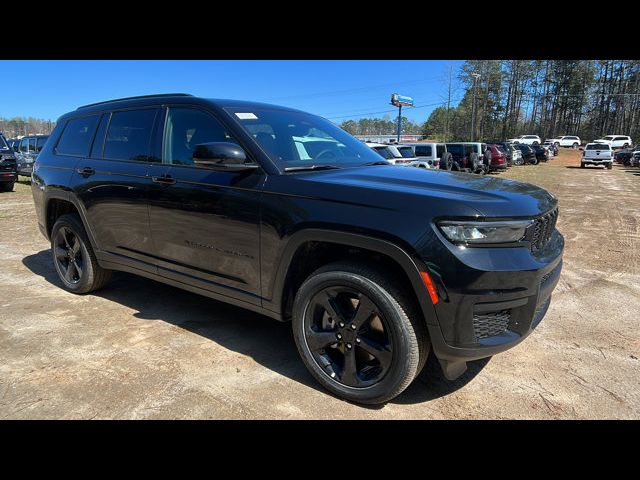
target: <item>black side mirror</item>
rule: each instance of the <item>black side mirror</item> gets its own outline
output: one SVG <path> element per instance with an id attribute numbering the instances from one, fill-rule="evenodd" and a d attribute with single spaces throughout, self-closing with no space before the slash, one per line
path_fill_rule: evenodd
<path id="1" fill-rule="evenodd" d="M 211 142 L 196 145 L 193 155 L 193 161 L 196 166 L 209 169 L 229 171 L 240 171 L 254 169 L 258 168 L 258 165 L 253 163 L 246 163 L 247 160 L 245 151 L 238 144 L 227 142 Z"/>

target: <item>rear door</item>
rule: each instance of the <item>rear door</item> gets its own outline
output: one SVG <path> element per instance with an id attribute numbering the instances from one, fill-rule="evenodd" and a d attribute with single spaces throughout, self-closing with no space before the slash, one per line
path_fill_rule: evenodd
<path id="1" fill-rule="evenodd" d="M 149 202 L 150 224 L 158 273 L 170 279 L 191 284 L 213 292 L 255 304 L 260 304 L 260 254 L 259 227 L 261 190 L 266 177 L 261 169 L 235 172 L 214 170 L 194 165 L 193 155 L 197 145 L 210 142 L 228 142 L 240 144 L 228 131 L 221 121 L 208 111 L 194 106 L 166 106 L 164 113 L 164 133 L 160 141 L 162 145 L 162 164 L 153 164 L 149 173 L 155 181 L 150 189 Z"/>
<path id="2" fill-rule="evenodd" d="M 152 151 L 151 141 L 159 108 L 150 107 L 110 112 L 68 122 L 59 142 L 71 153 L 80 156 L 72 185 L 86 212 L 86 218 L 102 258 L 150 272 L 156 271 L 150 256 L 152 251 L 148 216 L 147 193 L 151 180 L 147 173 L 151 164 L 161 161 Z M 95 129 L 97 124 L 97 132 L 89 154 L 81 148 L 75 148 L 72 141 L 67 148 L 64 144 L 65 136 L 69 128 L 71 140 L 84 132 L 86 127 Z"/>

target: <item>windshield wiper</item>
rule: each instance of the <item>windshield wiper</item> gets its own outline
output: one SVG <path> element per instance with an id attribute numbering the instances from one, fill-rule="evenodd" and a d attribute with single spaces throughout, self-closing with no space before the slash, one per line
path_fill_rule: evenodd
<path id="1" fill-rule="evenodd" d="M 337 169 L 342 168 L 334 165 L 333 165 L 311 165 L 307 166 L 295 166 L 283 168 L 285 172 L 306 171 L 328 170 L 333 169 Z"/>
<path id="2" fill-rule="evenodd" d="M 374 161 L 367 163 L 363 164 L 363 166 L 368 166 L 385 165 L 389 165 L 391 164 L 387 161 L 382 160 L 378 161 Z"/>

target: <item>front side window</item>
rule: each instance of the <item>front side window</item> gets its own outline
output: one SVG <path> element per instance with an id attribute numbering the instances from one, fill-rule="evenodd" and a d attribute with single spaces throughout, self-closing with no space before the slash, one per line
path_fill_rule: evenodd
<path id="1" fill-rule="evenodd" d="M 99 115 L 92 115 L 84 117 L 69 120 L 66 125 L 55 150 L 57 154 L 77 156 L 87 156 Z"/>
<path id="2" fill-rule="evenodd" d="M 119 160 L 146 161 L 151 161 L 150 151 L 151 147 L 151 134 L 157 110 L 155 109 L 143 109 L 139 110 L 134 110 L 113 112 L 105 140 L 103 157 L 106 159 Z"/>
<path id="3" fill-rule="evenodd" d="M 28 138 L 23 138 L 22 140 L 21 138 L 19 149 L 20 152 L 25 153 L 28 151 Z"/>
<path id="4" fill-rule="evenodd" d="M 302 112 L 274 109 L 239 108 L 226 108 L 231 118 L 243 128 L 272 160 L 276 164 L 284 168 L 293 166 L 316 165 L 353 166 L 371 162 L 379 161 L 379 156 L 369 147 L 326 119 Z M 393 154 L 385 146 L 386 153 L 379 152 L 385 159 L 394 158 Z"/>
<path id="5" fill-rule="evenodd" d="M 230 135 L 219 121 L 211 115 L 201 110 L 193 108 L 170 108 L 167 115 L 164 138 L 163 163 L 168 163 L 180 165 L 193 165 L 193 154 L 197 145 L 212 142 L 227 142 L 238 143 Z"/>
<path id="6" fill-rule="evenodd" d="M 613 141 L 614 139 L 614 137 L 612 136 L 606 136 L 602 138 L 604 139 L 603 140 Z"/>

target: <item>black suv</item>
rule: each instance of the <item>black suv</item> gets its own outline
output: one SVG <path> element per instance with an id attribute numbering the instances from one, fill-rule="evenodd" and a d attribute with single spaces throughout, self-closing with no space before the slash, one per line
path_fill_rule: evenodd
<path id="1" fill-rule="evenodd" d="M 455 379 L 465 371 L 467 361 L 488 357 L 512 347 L 530 334 L 544 316 L 560 274 L 564 239 L 555 227 L 558 211 L 557 199 L 545 190 L 529 184 L 462 173 L 387 165 L 372 149 L 323 118 L 292 109 L 252 102 L 202 99 L 179 93 L 116 100 L 84 106 L 61 117 L 34 165 L 32 188 L 40 230 L 51 242 L 54 265 L 64 289 L 83 295 L 105 285 L 113 269 L 131 272 L 292 323 L 294 337 L 302 359 L 313 376 L 334 394 L 357 403 L 387 402 L 405 389 L 420 371 L 432 349 L 448 379 Z"/>
<path id="2" fill-rule="evenodd" d="M 0 133 L 0 191 L 12 191 L 17 180 L 17 168 L 15 156 L 15 152 L 11 149 L 2 133 Z"/>

